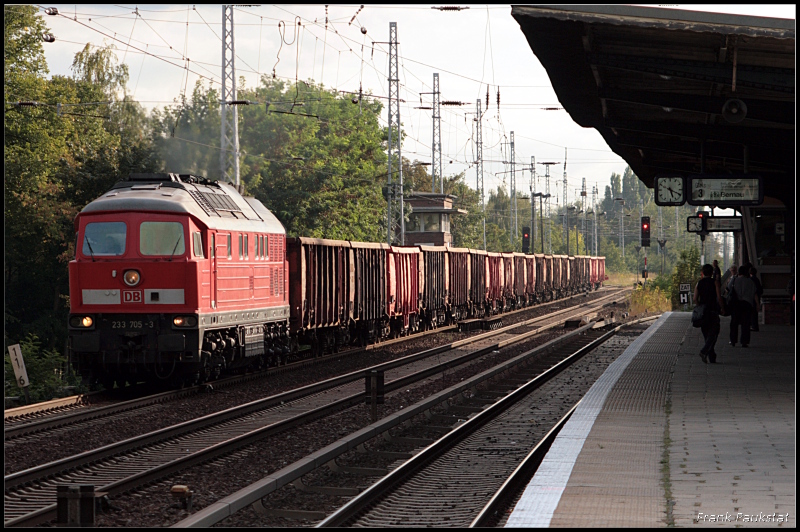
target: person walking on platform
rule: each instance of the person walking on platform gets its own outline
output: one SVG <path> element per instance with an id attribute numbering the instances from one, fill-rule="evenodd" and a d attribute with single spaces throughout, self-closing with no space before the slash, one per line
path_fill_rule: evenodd
<path id="1" fill-rule="evenodd" d="M 705 344 L 700 352 L 700 356 L 704 363 L 716 363 L 717 355 L 715 351 L 715 345 L 720 332 L 720 319 L 719 315 L 721 303 L 720 286 L 714 278 L 714 269 L 712 265 L 707 264 L 702 267 L 702 276 L 695 288 L 694 295 L 694 301 L 705 306 L 702 323 L 700 328 L 705 340 Z"/>
<path id="2" fill-rule="evenodd" d="M 713 260 L 713 277 L 714 281 L 720 286 L 721 289 L 722 283 L 722 274 L 717 260 Z"/>
<path id="3" fill-rule="evenodd" d="M 760 304 L 761 299 L 763 295 L 763 288 L 761 283 L 757 275 L 757 269 L 754 267 L 750 267 L 750 277 L 756 285 L 756 291 L 758 298 Z M 759 325 L 758 316 L 759 310 L 758 306 L 753 309 L 751 323 L 751 330 L 757 332 L 759 331 Z"/>
<path id="4" fill-rule="evenodd" d="M 728 303 L 731 287 L 737 271 L 736 267 L 732 265 L 725 273 L 721 280 L 721 285 L 720 287 L 722 299 L 722 306 L 721 315 L 728 316 L 732 316 L 734 311 L 734 305 Z"/>
<path id="5" fill-rule="evenodd" d="M 739 275 L 735 277 L 731 285 L 730 291 L 735 299 L 729 306 L 733 307 L 731 311 L 730 338 L 730 345 L 735 346 L 737 342 L 738 330 L 741 325 L 741 331 L 740 340 L 743 347 L 748 347 L 750 340 L 750 331 L 751 315 L 754 309 L 758 308 L 759 301 L 757 293 L 757 288 L 755 284 L 749 276 L 749 266 L 741 266 L 739 269 Z"/>

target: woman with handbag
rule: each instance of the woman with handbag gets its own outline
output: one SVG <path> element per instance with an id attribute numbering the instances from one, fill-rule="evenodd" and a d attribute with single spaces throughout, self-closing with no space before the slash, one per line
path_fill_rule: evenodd
<path id="1" fill-rule="evenodd" d="M 705 340 L 705 343 L 699 354 L 704 363 L 716 363 L 717 355 L 714 348 L 720 331 L 720 322 L 719 315 L 721 303 L 719 284 L 715 282 L 713 266 L 707 263 L 702 269 L 702 277 L 696 285 L 694 293 L 694 300 L 697 305 L 704 305 L 703 317 L 700 328 Z"/>

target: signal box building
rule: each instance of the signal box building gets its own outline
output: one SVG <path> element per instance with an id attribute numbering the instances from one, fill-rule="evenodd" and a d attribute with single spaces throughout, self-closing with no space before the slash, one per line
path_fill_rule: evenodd
<path id="1" fill-rule="evenodd" d="M 452 236 L 450 232 L 450 224 L 451 216 L 457 214 L 467 214 L 466 210 L 454 208 L 453 204 L 457 197 L 452 195 L 433 193 L 415 193 L 405 196 L 405 203 L 412 209 L 406 226 L 405 245 L 421 245 L 452 246 Z"/>

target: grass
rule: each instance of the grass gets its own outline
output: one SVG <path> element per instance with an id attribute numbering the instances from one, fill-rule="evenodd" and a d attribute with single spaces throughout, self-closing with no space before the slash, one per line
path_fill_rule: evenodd
<path id="1" fill-rule="evenodd" d="M 604 282 L 604 285 L 611 286 L 620 286 L 629 287 L 633 285 L 633 283 L 638 282 L 640 279 L 637 278 L 635 273 L 627 272 L 620 272 L 616 273 L 612 272 L 606 272 L 609 278 L 608 280 Z"/>

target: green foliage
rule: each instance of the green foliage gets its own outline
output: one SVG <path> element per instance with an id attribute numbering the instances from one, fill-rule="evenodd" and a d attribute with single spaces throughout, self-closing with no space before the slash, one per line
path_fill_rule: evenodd
<path id="1" fill-rule="evenodd" d="M 43 352 L 51 353 L 65 345 L 68 307 L 68 279 L 67 264 L 73 253 L 74 232 L 73 221 L 79 210 L 130 171 L 152 171 L 154 162 L 142 107 L 116 97 L 124 88 L 127 72 L 108 51 L 85 48 L 77 55 L 73 64 L 74 77 L 55 76 L 46 80 L 47 69 L 41 47 L 41 33 L 49 31 L 31 6 L 7 6 L 5 12 L 5 101 L 34 101 L 50 105 L 26 106 L 6 105 L 4 116 L 4 185 L 5 261 L 4 265 L 6 306 L 4 334 L 5 346 L 33 336 L 44 345 Z M 55 109 L 59 102 L 62 106 L 61 114 Z"/>
<path id="2" fill-rule="evenodd" d="M 323 238 L 369 241 L 383 241 L 385 231 L 385 202 L 382 193 L 387 171 L 382 129 L 379 123 L 380 103 L 365 98 L 359 106 L 353 105 L 349 98 L 313 85 L 302 84 L 302 96 L 299 86 L 291 86 L 282 92 L 283 85 L 267 82 L 251 94 L 251 99 L 275 101 L 275 111 L 291 113 L 294 99 L 304 99 L 304 106 L 293 111 L 320 118 L 274 112 L 265 113 L 263 108 L 245 109 L 240 115 L 240 136 L 242 144 L 250 155 L 259 155 L 248 159 L 251 169 L 248 187 L 283 223 L 289 234 Z"/>
<path id="3" fill-rule="evenodd" d="M 633 316 L 657 312 L 665 312 L 672 309 L 668 292 L 664 292 L 660 286 L 653 283 L 648 283 L 645 285 L 639 286 L 632 291 L 630 298 L 630 311 Z"/>
<path id="4" fill-rule="evenodd" d="M 648 279 L 647 284 L 649 287 L 656 288 L 667 294 L 671 294 L 672 286 L 672 279 L 671 275 L 658 275 L 652 279 Z"/>
<path id="5" fill-rule="evenodd" d="M 22 353 L 29 382 L 28 392 L 32 402 L 44 401 L 64 395 L 63 388 L 67 386 L 77 386 L 76 393 L 84 391 L 80 386 L 79 379 L 73 375 L 68 375 L 66 358 L 55 350 L 42 347 L 42 343 L 35 334 L 29 334 L 19 343 Z M 14 370 L 6 349 L 4 360 L 4 396 L 23 396 L 24 392 L 17 384 Z"/>
<path id="6" fill-rule="evenodd" d="M 512 245 L 510 239 L 510 233 L 514 222 L 510 220 L 510 211 L 511 201 L 508 192 L 502 187 L 498 186 L 496 191 L 489 191 L 488 197 L 486 203 L 486 228 L 487 250 L 493 252 L 506 252 L 512 250 Z"/>
<path id="7" fill-rule="evenodd" d="M 691 293 L 693 293 L 695 287 L 700 278 L 700 254 L 698 248 L 692 247 L 680 253 L 680 257 L 675 270 L 671 277 L 671 286 L 670 295 L 673 308 L 678 310 L 679 306 L 679 285 L 682 283 L 691 283 Z"/>
<path id="8" fill-rule="evenodd" d="M 359 105 L 353 105 L 350 98 L 310 83 L 300 82 L 296 85 L 265 78 L 257 88 L 240 87 L 238 99 L 270 103 L 239 107 L 240 177 L 248 192 L 263 202 L 281 221 L 290 235 L 349 240 L 382 241 L 385 237 L 385 201 L 381 192 L 386 180 L 385 130 L 379 124 L 380 103 L 365 97 Z M 219 133 L 221 120 L 217 92 L 198 83 L 191 97 L 176 107 L 155 111 L 152 116 L 154 140 L 166 171 L 192 172 L 214 179 L 220 179 Z"/>
<path id="9" fill-rule="evenodd" d="M 216 181 L 220 178 L 220 152 L 212 147 L 219 146 L 220 128 L 220 116 L 219 93 L 210 87 L 204 88 L 199 80 L 195 86 L 190 98 L 185 98 L 180 102 L 180 106 L 166 107 L 162 110 L 154 109 L 151 115 L 153 141 L 160 164 L 164 171 L 200 175 Z"/>

